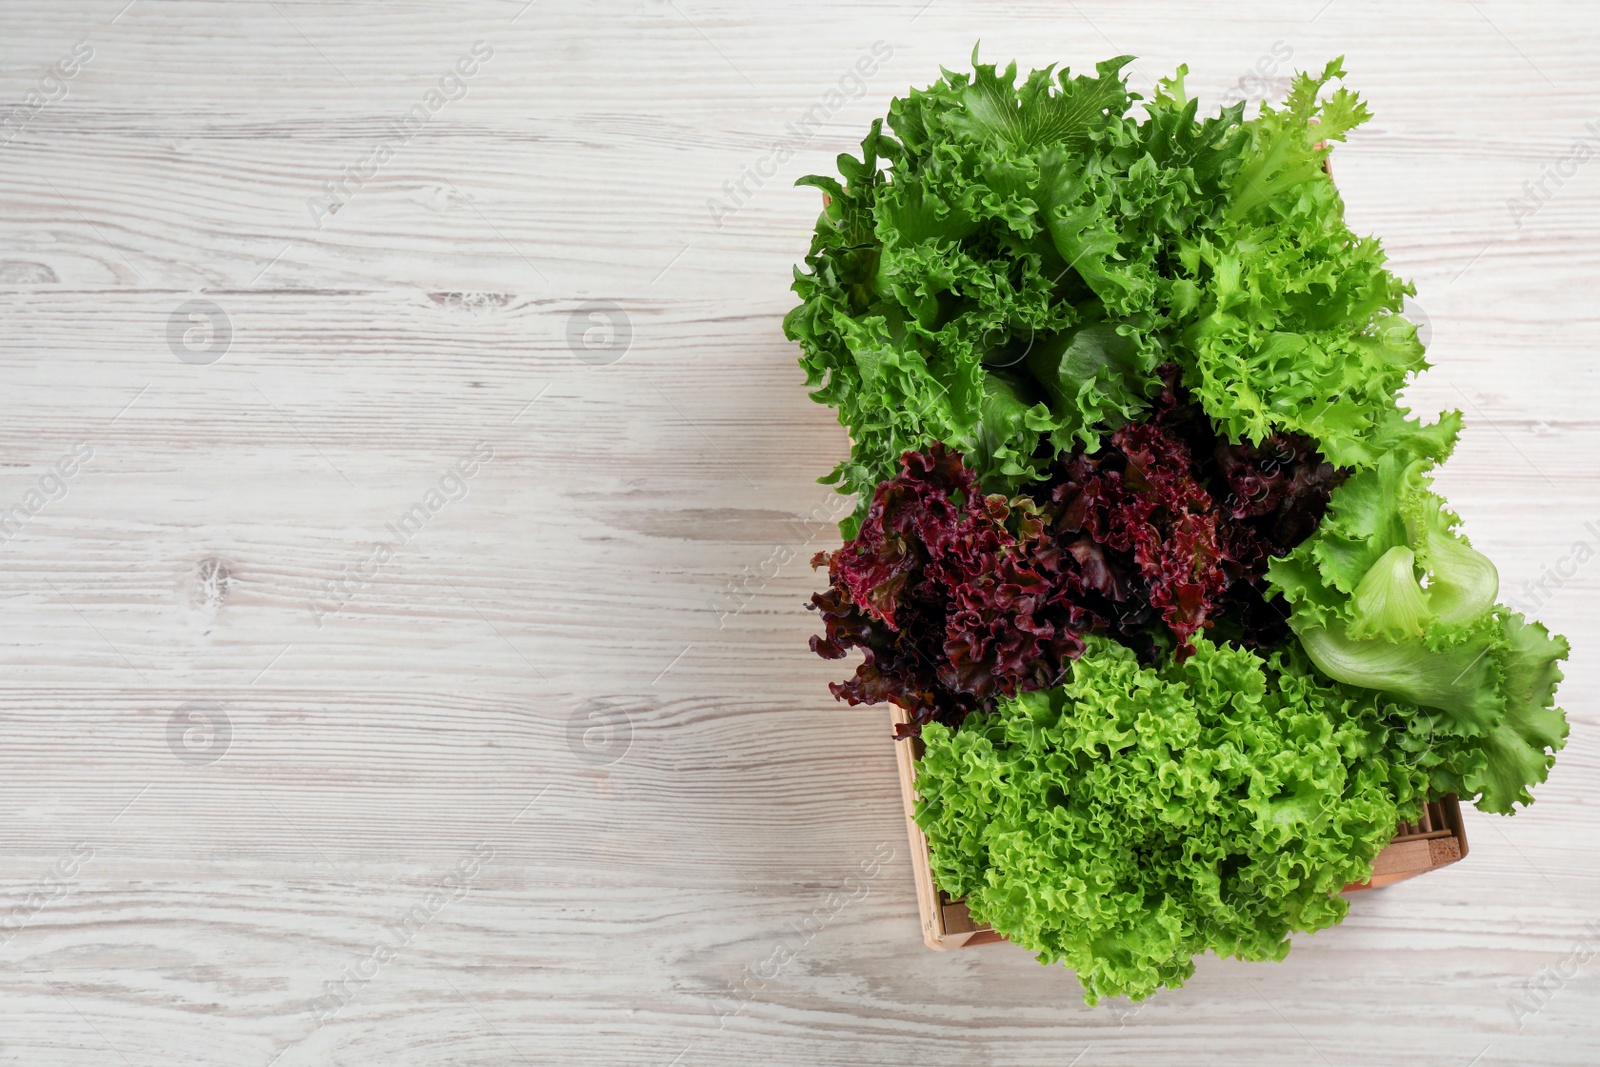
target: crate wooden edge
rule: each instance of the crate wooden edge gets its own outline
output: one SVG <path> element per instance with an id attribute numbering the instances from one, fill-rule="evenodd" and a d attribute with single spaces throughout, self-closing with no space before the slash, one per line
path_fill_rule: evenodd
<path id="1" fill-rule="evenodd" d="M 916 739 L 894 742 L 913 872 L 924 942 L 929 948 L 940 951 L 1006 940 L 989 926 L 973 923 L 963 902 L 950 900 L 936 885 L 931 872 L 929 847 L 925 834 L 914 818 L 916 804 L 915 781 Z M 908 724 L 910 720 L 905 711 L 897 706 L 891 706 L 893 724 Z"/>
<path id="2" fill-rule="evenodd" d="M 894 740 L 913 872 L 924 941 L 928 948 L 941 951 L 1008 940 L 985 924 L 974 923 L 962 901 L 952 900 L 937 888 L 932 875 L 928 839 L 914 818 L 916 801 L 915 781 L 916 739 Z M 1375 857 L 1372 878 L 1345 886 L 1344 893 L 1378 889 L 1459 861 L 1467 855 L 1468 849 L 1459 802 L 1453 794 L 1436 803 L 1445 825 L 1412 835 L 1398 836 Z M 891 705 L 891 721 L 896 726 L 910 723 L 909 715 L 900 707 Z"/>
<path id="3" fill-rule="evenodd" d="M 1448 795 L 1430 806 L 1438 809 L 1443 825 L 1438 827 L 1423 827 L 1413 833 L 1399 834 L 1374 858 L 1374 873 L 1368 880 L 1347 885 L 1343 890 L 1345 894 L 1384 887 L 1449 865 L 1464 859 L 1469 851 L 1460 804 L 1456 795 Z"/>

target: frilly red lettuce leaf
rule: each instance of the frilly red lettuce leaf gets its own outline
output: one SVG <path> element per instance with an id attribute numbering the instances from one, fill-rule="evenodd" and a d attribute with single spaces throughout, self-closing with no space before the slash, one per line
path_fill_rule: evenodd
<path id="1" fill-rule="evenodd" d="M 1269 645 L 1287 637 L 1281 618 L 1263 599 L 1260 580 L 1269 558 L 1315 526 L 1338 474 L 1304 440 L 1277 436 L 1260 448 L 1217 442 L 1203 413 L 1185 399 L 1174 368 L 1163 368 L 1164 387 L 1148 420 L 1115 430 L 1102 448 L 1063 455 L 1027 497 L 983 496 L 974 473 L 941 443 L 903 456 L 901 473 L 877 487 L 857 537 L 815 561 L 829 567 L 830 589 L 812 599 L 826 626 L 811 647 L 829 659 L 860 647 L 866 656 L 852 680 L 832 685 L 834 695 L 853 704 L 892 700 L 911 712 L 913 728 L 929 720 L 956 726 L 973 709 L 991 707 L 996 698 L 1058 685 L 1087 633 L 1110 633 L 1153 659 L 1170 651 L 1180 659 L 1191 653 L 1193 636 L 1222 622 L 1219 633 L 1248 644 Z"/>

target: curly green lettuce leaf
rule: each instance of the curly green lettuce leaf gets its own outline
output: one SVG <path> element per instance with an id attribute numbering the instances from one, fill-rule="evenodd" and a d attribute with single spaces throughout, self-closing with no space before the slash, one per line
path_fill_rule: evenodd
<path id="1" fill-rule="evenodd" d="M 1012 492 L 1044 477 L 1054 456 L 1080 445 L 1093 450 L 1103 436 L 1143 414 L 1162 386 L 1155 369 L 1170 357 L 1174 312 L 1190 316 L 1199 307 L 1196 289 L 1169 276 L 1175 246 L 1220 219 L 1238 138 L 1239 108 L 1200 122 L 1178 83 L 1165 83 L 1137 117 L 1117 59 L 1100 64 L 1092 77 L 1041 69 L 1018 85 L 1015 69 L 975 63 L 973 75 L 946 72 L 939 83 L 892 102 L 886 124 L 874 123 L 858 157 L 840 156 L 842 182 L 818 175 L 802 180 L 830 197 L 794 287 L 802 302 L 785 318 L 786 335 L 799 343 L 813 398 L 836 408 L 852 436 L 852 454 L 826 479 L 859 497 L 859 512 L 841 528 L 853 536 L 873 486 L 894 474 L 900 454 L 938 440 L 961 450 L 991 492 Z"/>
<path id="2" fill-rule="evenodd" d="M 1411 727 L 1423 740 L 1409 747 L 1423 753 L 1437 790 L 1476 798 L 1480 809 L 1504 814 L 1532 801 L 1530 786 L 1543 781 L 1566 737 L 1565 716 L 1553 703 L 1559 663 L 1568 653 L 1566 641 L 1496 604 L 1498 578 L 1494 566 L 1457 531 L 1460 520 L 1431 489 L 1430 468 L 1447 455 L 1455 430 L 1455 421 L 1394 436 L 1376 466 L 1353 475 L 1331 495 L 1328 513 L 1316 533 L 1287 555 L 1268 564 L 1268 581 L 1291 607 L 1290 624 L 1313 663 L 1332 679 L 1389 693 L 1422 709 Z"/>
<path id="3" fill-rule="evenodd" d="M 1189 384 L 1228 438 L 1255 443 L 1276 429 L 1307 434 L 1336 466 L 1365 467 L 1382 454 L 1380 436 L 1398 390 L 1427 364 L 1414 326 L 1398 315 L 1404 298 L 1415 290 L 1385 269 L 1386 257 L 1376 239 L 1354 235 L 1345 221 L 1343 203 L 1324 167 L 1330 141 L 1340 141 L 1370 115 L 1356 96 L 1345 88 L 1320 97 L 1330 80 L 1343 77 L 1342 61 L 1334 60 L 1317 76 L 1299 74 L 1283 107 L 1267 107 L 1242 127 L 1249 141 L 1232 179 L 1222 222 L 1214 229 L 1181 244 L 1178 257 L 1200 296 L 1197 316 L 1180 335 L 1179 356 Z"/>
<path id="4" fill-rule="evenodd" d="M 1410 287 L 1388 272 L 1379 243 L 1352 234 L 1324 164 L 1328 146 L 1368 118 L 1364 105 L 1345 88 L 1324 92 L 1343 72 L 1339 62 L 1297 80 L 1286 104 L 1245 122 L 1241 104 L 1202 120 L 1179 71 L 1143 102 L 1124 82 L 1125 56 L 1099 64 L 1091 76 L 1045 67 L 1018 81 L 1017 69 L 977 63 L 896 101 L 863 140 L 861 157 L 840 156 L 840 176 L 801 179 L 830 197 L 794 287 L 802 302 L 785 318 L 785 330 L 800 346 L 812 397 L 835 407 L 852 437 L 851 455 L 826 480 L 858 496 L 858 512 L 841 527 L 853 536 L 874 486 L 894 474 L 900 454 L 939 441 L 963 452 L 988 492 L 1012 494 L 1045 477 L 1051 459 L 1141 418 L 1160 387 L 1155 368 L 1174 361 L 1223 437 L 1257 445 L 1276 432 L 1304 434 L 1336 465 L 1363 468 L 1382 457 L 1397 388 L 1426 365 L 1413 327 L 1397 314 Z"/>
<path id="5" fill-rule="evenodd" d="M 1414 703 L 1447 712 L 1446 729 L 1452 733 L 1474 736 L 1486 734 L 1502 718 L 1505 707 L 1499 658 L 1495 653 L 1502 637 L 1491 624 L 1458 634 L 1442 649 L 1431 648 L 1422 638 L 1393 641 L 1382 638 L 1353 638 L 1342 623 L 1335 621 L 1322 626 L 1299 625 L 1293 616 L 1290 623 L 1311 661 L 1328 676 L 1353 685 L 1386 691 Z"/>
<path id="6" fill-rule="evenodd" d="M 928 835 L 935 878 L 943 890 L 965 898 L 971 914 L 1051 961 L 1074 968 L 1090 1003 L 1107 994 L 1143 998 L 1160 987 L 1180 985 L 1193 971 L 1193 957 L 1208 951 L 1249 960 L 1283 959 L 1292 933 L 1336 924 L 1347 910 L 1338 890 L 1370 875 L 1372 859 L 1391 837 L 1396 820 L 1414 816 L 1427 781 L 1423 773 L 1386 756 L 1395 709 L 1376 695 L 1319 679 L 1295 650 L 1267 657 L 1200 639 L 1190 660 L 1158 669 L 1142 667 L 1129 649 L 1092 637 L 1065 686 L 1004 701 L 990 716 L 970 719 L 958 732 L 937 724 L 924 727 L 917 819 Z"/>
<path id="7" fill-rule="evenodd" d="M 967 141 L 1000 143 L 1021 149 L 1058 144 L 1082 144 L 1108 114 L 1122 114 L 1129 96 L 1118 72 L 1135 57 L 1123 56 L 1097 64 L 1097 76 L 1069 79 L 1064 69 L 1058 84 L 1052 77 L 1054 66 L 1033 71 L 1020 88 L 1015 85 L 1017 71 L 1014 62 L 999 76 L 995 67 L 977 64 L 977 48 L 972 55 L 976 75 L 959 92 L 961 107 L 932 113 L 931 119 Z"/>

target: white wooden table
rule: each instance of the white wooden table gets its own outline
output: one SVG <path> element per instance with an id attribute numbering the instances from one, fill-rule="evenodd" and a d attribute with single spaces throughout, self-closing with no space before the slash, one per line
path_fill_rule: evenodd
<path id="1" fill-rule="evenodd" d="M 1563 1064 L 1600 1061 L 1599 751 L 1595 739 L 1600 570 L 1575 543 L 1598 547 L 1600 164 L 1575 162 L 1600 148 L 1599 28 L 1587 3 L 1178 3 L 748 2 L 334 4 L 5 0 L 0 6 L 0 149 L 0 508 L 7 509 L 0 593 L 0 1065 L 626 1064 Z M 810 554 L 835 543 L 828 493 L 812 483 L 847 447 L 830 413 L 808 401 L 780 322 L 817 205 L 792 179 L 831 167 L 893 94 L 964 63 L 977 36 L 986 57 L 1075 64 L 1133 52 L 1140 87 L 1187 61 L 1200 94 L 1283 92 L 1289 68 L 1341 54 L 1378 116 L 1335 160 L 1356 228 L 1380 233 L 1431 323 L 1436 368 L 1410 391 L 1420 408 L 1464 407 L 1469 428 L 1441 483 L 1513 598 L 1572 638 L 1564 695 L 1574 736 L 1534 808 L 1510 822 L 1469 812 L 1467 862 L 1356 901 L 1344 926 L 1299 940 L 1282 966 L 1205 960 L 1188 986 L 1145 1003 L 1084 1008 L 1074 978 L 1008 944 L 936 955 L 920 944 L 885 710 L 834 707 L 824 687 L 841 669 L 808 653 Z M 876 44 L 890 54 L 858 90 L 848 73 Z M 820 128 L 790 127 L 821 103 Z"/>

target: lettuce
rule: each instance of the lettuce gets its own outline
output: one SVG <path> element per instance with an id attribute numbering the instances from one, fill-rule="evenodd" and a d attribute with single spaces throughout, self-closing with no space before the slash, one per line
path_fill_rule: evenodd
<path id="1" fill-rule="evenodd" d="M 1328 512 L 1316 534 L 1267 567 L 1268 581 L 1293 608 L 1289 620 L 1310 659 L 1332 679 L 1385 692 L 1419 706 L 1408 747 L 1433 776 L 1435 791 L 1474 797 L 1482 810 L 1509 814 L 1517 803 L 1532 803 L 1529 787 L 1544 780 L 1568 733 L 1563 713 L 1553 703 L 1560 662 L 1569 652 L 1565 639 L 1495 603 L 1499 584 L 1495 567 L 1456 530 L 1460 520 L 1431 489 L 1430 469 L 1449 454 L 1460 419 L 1454 416 L 1396 438 L 1374 467 L 1353 475 L 1332 493 Z"/>
<path id="2" fill-rule="evenodd" d="M 1393 757 L 1393 725 L 1411 713 L 1378 694 L 1322 680 L 1292 646 L 1267 656 L 1198 639 L 1191 659 L 1142 668 L 1130 650 L 1092 635 L 1065 685 L 1000 702 L 992 714 L 971 717 L 958 732 L 936 723 L 923 727 L 916 820 L 927 832 L 936 882 L 952 896 L 964 896 L 972 915 L 1039 954 L 1041 962 L 1063 962 L 1076 971 L 1089 1004 L 1108 994 L 1143 998 L 1160 987 L 1179 985 L 1194 972 L 1192 958 L 1207 951 L 1248 960 L 1283 959 L 1291 932 L 1320 930 L 1341 920 L 1347 907 L 1338 890 L 1371 874 L 1371 861 L 1392 835 L 1397 820 L 1414 818 L 1428 785 L 1425 773 Z"/>
<path id="3" fill-rule="evenodd" d="M 1278 644 L 1291 635 L 1261 594 L 1267 559 L 1291 548 L 1317 526 L 1336 474 L 1302 438 L 1274 437 L 1266 450 L 1219 442 L 1168 366 L 1161 371 L 1165 386 L 1147 419 L 1113 431 L 1099 450 L 1059 456 L 1047 479 L 1012 499 L 982 495 L 974 473 L 940 443 L 902 456 L 901 473 L 877 486 L 860 531 L 836 552 L 819 554 L 814 564 L 827 566 L 831 586 L 811 599 L 826 628 L 810 642 L 814 652 L 835 660 L 858 648 L 864 655 L 852 678 L 829 685 L 835 697 L 853 704 L 892 700 L 909 713 L 911 733 L 930 720 L 956 727 L 971 711 L 992 708 L 996 698 L 1058 685 L 1087 632 L 1110 634 L 1151 657 L 1191 654 L 1191 637 L 1204 630 L 1252 645 Z"/>
<path id="4" fill-rule="evenodd" d="M 794 288 L 802 302 L 784 318 L 815 400 L 835 407 L 852 437 L 851 455 L 823 480 L 860 497 L 856 513 L 840 525 L 845 538 L 855 535 L 876 485 L 895 475 L 900 455 L 938 440 L 961 452 L 988 492 L 1012 493 L 1047 477 L 1053 458 L 1074 448 L 1097 449 L 1103 436 L 1143 417 L 1163 386 L 1156 369 L 1173 362 L 1222 436 L 1256 446 L 1277 432 L 1304 435 L 1336 466 L 1369 467 L 1382 453 L 1385 415 L 1408 376 L 1425 366 L 1414 328 L 1396 314 L 1410 288 L 1387 271 L 1379 243 L 1350 233 L 1341 200 L 1322 167 L 1328 147 L 1368 117 L 1365 107 L 1348 90 L 1322 91 L 1343 72 L 1337 61 L 1297 80 L 1286 104 L 1245 122 L 1240 104 L 1203 120 L 1184 89 L 1182 68 L 1146 101 L 1127 90 L 1122 72 L 1130 56 L 1105 61 L 1088 77 L 1046 67 L 1018 83 L 1016 69 L 976 63 L 972 74 L 952 73 L 892 104 L 863 140 L 861 156 L 840 155 L 839 176 L 800 179 L 824 192 L 827 203 Z"/>
<path id="5" fill-rule="evenodd" d="M 894 101 L 834 176 L 804 177 L 825 200 L 785 324 L 815 400 L 833 406 L 852 437 L 849 457 L 822 480 L 859 497 L 838 552 L 818 554 L 831 585 L 812 599 L 826 626 L 811 648 L 829 660 L 863 652 L 853 677 L 829 687 L 849 703 L 898 702 L 925 743 L 918 811 L 938 884 L 1010 938 L 1077 970 L 1088 1000 L 1182 983 L 1199 953 L 1281 960 L 1292 932 L 1328 927 L 1345 913 L 1338 889 L 1369 874 L 1373 857 L 1424 800 L 1453 792 L 1499 814 L 1531 802 L 1568 734 L 1555 694 L 1567 641 L 1497 603 L 1498 574 L 1430 483 L 1461 429 L 1458 411 L 1425 425 L 1396 403 L 1399 391 L 1427 365 L 1416 328 L 1399 313 L 1413 287 L 1390 272 L 1378 241 L 1352 232 L 1326 166 L 1329 148 L 1370 118 L 1337 61 L 1296 77 L 1284 104 L 1245 120 L 1241 104 L 1202 119 L 1179 70 L 1146 100 L 1127 90 L 1122 56 L 1085 75 L 979 64 Z"/>
<path id="6" fill-rule="evenodd" d="M 1200 290 L 1198 315 L 1184 330 L 1180 358 L 1190 385 L 1228 438 L 1257 441 L 1276 428 L 1307 434 L 1335 466 L 1365 467 L 1381 456 L 1380 427 L 1407 378 L 1427 366 L 1414 326 L 1397 315 L 1404 297 L 1415 290 L 1389 273 L 1378 241 L 1353 234 L 1344 221 L 1342 200 L 1323 169 L 1329 142 L 1341 141 L 1370 115 L 1356 96 L 1344 88 L 1318 99 L 1329 81 L 1343 76 L 1342 61 L 1334 60 L 1317 76 L 1298 74 L 1283 108 L 1266 107 L 1242 129 L 1248 140 L 1218 227 L 1181 244 L 1178 254 Z"/>

